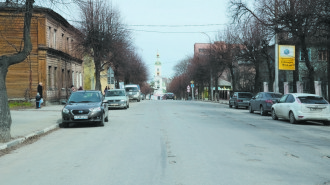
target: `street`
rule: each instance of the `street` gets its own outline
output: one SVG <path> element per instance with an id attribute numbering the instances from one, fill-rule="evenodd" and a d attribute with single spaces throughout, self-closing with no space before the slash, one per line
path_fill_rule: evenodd
<path id="1" fill-rule="evenodd" d="M 109 110 L 109 121 L 104 127 L 82 126 L 75 125 L 68 128 L 62 128 L 41 138 L 35 143 L 21 147 L 9 154 L 0 157 L 0 184 L 7 185 L 27 184 L 36 185 L 93 185 L 224 185 L 279 185 L 326 185 L 330 184 L 330 127 L 315 123 L 309 123 L 293 125 L 283 120 L 273 121 L 270 115 L 261 117 L 258 112 L 251 114 L 245 109 L 230 109 L 227 104 L 193 101 L 179 101 L 169 100 L 157 101 L 143 100 L 145 101 L 131 103 L 129 109 Z M 58 119 L 62 118 L 59 111 Z"/>

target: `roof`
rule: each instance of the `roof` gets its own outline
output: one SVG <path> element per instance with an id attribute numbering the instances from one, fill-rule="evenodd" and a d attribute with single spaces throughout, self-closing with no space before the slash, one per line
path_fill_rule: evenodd
<path id="1" fill-rule="evenodd" d="M 221 86 L 231 86 L 231 83 L 225 80 L 221 79 L 220 79 L 218 84 Z"/>
<path id="2" fill-rule="evenodd" d="M 40 6 L 34 5 L 33 11 L 39 13 L 43 13 L 47 14 L 51 17 L 57 21 L 62 23 L 64 26 L 74 28 L 70 23 L 68 23 L 66 19 L 61 16 L 61 15 L 49 8 L 42 7 Z M 12 3 L 0 2 L 0 11 L 6 11 L 20 13 L 20 12 L 24 12 L 25 5 L 23 4 Z"/>

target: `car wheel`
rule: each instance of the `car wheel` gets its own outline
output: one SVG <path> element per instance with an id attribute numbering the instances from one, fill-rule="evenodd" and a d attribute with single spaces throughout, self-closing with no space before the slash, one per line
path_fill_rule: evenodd
<path id="1" fill-rule="evenodd" d="M 129 102 L 127 105 L 127 108 L 129 108 Z"/>
<path id="2" fill-rule="evenodd" d="M 294 116 L 294 114 L 295 113 L 291 112 L 289 114 L 289 119 L 291 124 L 297 124 L 298 123 Z"/>
<path id="3" fill-rule="evenodd" d="M 329 126 L 330 125 L 330 121 L 323 121 L 323 123 L 325 126 Z"/>
<path id="4" fill-rule="evenodd" d="M 104 121 L 107 122 L 108 122 L 108 115 L 106 116 Z"/>
<path id="5" fill-rule="evenodd" d="M 234 107 L 236 109 L 238 109 L 238 105 L 235 104 Z"/>
<path id="6" fill-rule="evenodd" d="M 263 106 L 261 106 L 260 109 L 260 114 L 261 116 L 265 116 L 267 114 L 266 110 L 265 112 Z"/>
<path id="7" fill-rule="evenodd" d="M 229 102 L 229 108 L 232 108 L 232 106 Z"/>
<path id="8" fill-rule="evenodd" d="M 140 102 L 140 99 L 138 99 L 137 102 Z"/>
<path id="9" fill-rule="evenodd" d="M 61 127 L 64 128 L 68 128 L 69 126 L 69 124 L 67 123 L 63 123 L 62 121 Z"/>
<path id="10" fill-rule="evenodd" d="M 100 121 L 98 126 L 99 126 L 103 127 L 104 125 L 104 114 L 102 117 L 102 120 Z"/>
<path id="11" fill-rule="evenodd" d="M 250 113 L 254 113 L 254 110 L 253 112 L 252 107 L 253 106 L 249 105 L 249 111 Z"/>
<path id="12" fill-rule="evenodd" d="M 272 112 L 272 119 L 274 120 L 278 120 L 278 118 L 276 114 L 274 109 L 273 108 L 271 114 Z"/>

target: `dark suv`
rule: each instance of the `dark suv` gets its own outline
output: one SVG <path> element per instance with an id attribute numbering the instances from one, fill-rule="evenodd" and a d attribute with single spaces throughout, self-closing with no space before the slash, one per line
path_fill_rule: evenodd
<path id="1" fill-rule="evenodd" d="M 253 96 L 253 94 L 249 92 L 234 92 L 233 97 L 232 95 L 229 101 L 229 107 L 231 108 L 233 106 L 237 109 L 239 107 L 243 107 L 248 108 L 249 106 L 249 102 Z"/>
<path id="2" fill-rule="evenodd" d="M 108 101 L 104 99 L 103 95 L 102 95 L 101 91 L 78 91 L 73 93 L 72 93 L 67 102 L 62 110 L 62 127 L 68 127 L 70 123 L 94 123 L 99 126 L 104 126 L 104 122 L 108 122 Z"/>

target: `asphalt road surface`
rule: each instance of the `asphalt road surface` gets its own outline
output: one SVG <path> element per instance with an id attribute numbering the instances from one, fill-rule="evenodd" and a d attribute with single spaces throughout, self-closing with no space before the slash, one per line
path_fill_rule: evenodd
<path id="1" fill-rule="evenodd" d="M 22 147 L 0 158 L 0 185 L 19 185 L 23 184 L 40 185 L 174 185 L 291 185 L 323 185 L 330 184 L 330 127 L 315 123 L 292 125 L 287 121 L 273 121 L 270 116 L 261 116 L 257 114 L 251 114 L 245 109 L 230 109 L 228 105 L 205 102 L 179 101 L 152 101 L 146 100 L 139 102 L 131 103 L 128 110 L 109 110 L 109 121 L 104 127 L 82 126 L 74 125 L 70 128 L 60 129 L 43 137 L 36 142 Z"/>

